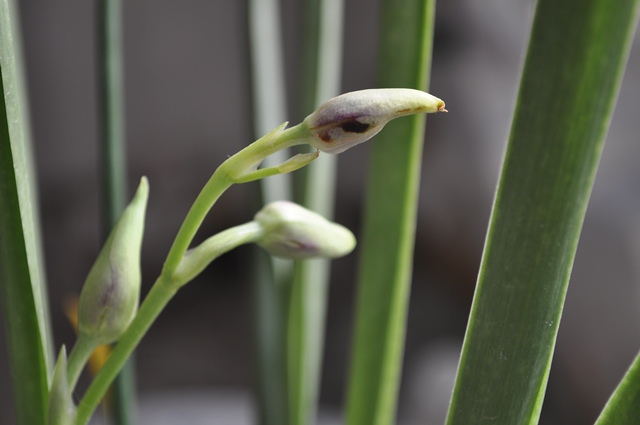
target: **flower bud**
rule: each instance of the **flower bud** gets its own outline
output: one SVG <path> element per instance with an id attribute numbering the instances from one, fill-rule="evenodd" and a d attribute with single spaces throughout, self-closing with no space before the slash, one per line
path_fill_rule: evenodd
<path id="1" fill-rule="evenodd" d="M 83 287 L 79 302 L 78 320 L 79 334 L 87 336 L 99 344 L 108 344 L 117 340 L 127 328 L 135 315 L 139 300 L 141 275 L 140 266 L 140 255 L 144 224 L 144 216 L 149 192 L 147 179 L 143 177 L 136 193 L 130 204 L 126 207 L 108 238 L 97 259 L 90 271 Z"/>
<path id="2" fill-rule="evenodd" d="M 75 407 L 71 398 L 70 392 L 67 379 L 67 359 L 65 347 L 63 346 L 60 351 L 59 356 L 54 369 L 53 376 L 49 393 L 47 415 L 47 425 L 69 425 L 75 423 Z"/>
<path id="3" fill-rule="evenodd" d="M 344 94 L 329 100 L 319 106 L 317 110 L 308 116 L 304 121 L 308 126 L 313 136 L 309 142 L 310 145 L 324 152 L 334 154 L 340 153 L 351 147 L 368 140 L 375 135 L 392 119 L 411 114 L 424 113 L 446 112 L 445 105 L 443 101 L 427 93 L 412 89 L 369 89 Z"/>
<path id="4" fill-rule="evenodd" d="M 262 226 L 264 234 L 256 243 L 274 256 L 293 259 L 302 259 L 312 257 L 337 258 L 346 255 L 354 249 L 356 242 L 354 235 L 347 228 L 329 221 L 320 215 L 291 202 L 285 201 L 279 201 L 268 204 L 254 216 L 256 222 Z"/>

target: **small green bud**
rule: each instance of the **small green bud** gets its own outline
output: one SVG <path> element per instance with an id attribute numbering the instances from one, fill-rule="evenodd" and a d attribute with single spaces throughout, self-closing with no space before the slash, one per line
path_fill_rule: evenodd
<path id="1" fill-rule="evenodd" d="M 403 116 L 420 113 L 446 112 L 445 103 L 440 99 L 422 91 L 411 89 L 369 89 L 344 94 L 331 99 L 319 106 L 317 110 L 305 118 L 304 123 L 309 127 L 313 137 L 309 140 L 310 145 L 326 153 L 336 154 L 365 141 L 377 134 L 390 120 Z"/>
<path id="2" fill-rule="evenodd" d="M 255 221 L 262 226 L 264 233 L 256 243 L 274 256 L 293 259 L 302 259 L 312 257 L 336 258 L 346 255 L 354 249 L 356 242 L 355 238 L 351 231 L 340 225 L 330 222 L 320 215 L 291 202 L 283 201 L 277 201 L 267 205 L 254 216 Z"/>
<path id="3" fill-rule="evenodd" d="M 100 344 L 108 344 L 117 340 L 127 328 L 135 315 L 139 303 L 141 274 L 140 265 L 140 256 L 144 224 L 144 218 L 149 191 L 147 179 L 143 177 L 136 193 L 130 204 L 126 207 L 108 238 L 97 259 L 90 271 L 83 287 L 79 301 L 78 324 L 80 335 L 85 335 Z"/>
<path id="4" fill-rule="evenodd" d="M 76 414 L 75 407 L 72 401 L 67 379 L 67 359 L 65 346 L 63 346 L 60 351 L 59 356 L 54 369 L 53 376 L 49 393 L 47 415 L 47 425 L 71 425 L 75 423 Z"/>

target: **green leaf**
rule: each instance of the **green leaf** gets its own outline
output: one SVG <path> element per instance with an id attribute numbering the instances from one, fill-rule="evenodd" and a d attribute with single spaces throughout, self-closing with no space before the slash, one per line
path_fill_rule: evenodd
<path id="1" fill-rule="evenodd" d="M 264 251 L 260 252 L 256 249 L 252 260 L 256 270 L 254 281 L 253 293 L 255 309 L 257 364 L 257 382 L 258 424 L 265 425 L 279 425 L 288 423 L 288 417 L 286 347 L 286 316 L 288 295 L 289 291 L 287 285 L 275 285 L 271 272 L 271 259 Z"/>
<path id="2" fill-rule="evenodd" d="M 320 382 L 328 290 L 328 282 L 330 269 L 327 260 L 316 259 L 297 261 L 293 281 L 290 289 L 287 322 L 287 364 L 289 407 L 289 425 L 306 425 L 315 423 L 317 410 Z M 309 278 L 313 272 L 317 273 L 313 277 Z"/>
<path id="3" fill-rule="evenodd" d="M 296 261 L 289 300 L 288 323 L 288 370 L 289 416 L 290 424 L 301 425 L 316 423 L 320 386 L 329 281 L 331 270 L 330 261 L 325 259 L 311 259 L 304 261 Z M 320 103 L 339 94 L 340 86 L 342 46 L 342 28 L 344 5 L 342 0 L 307 0 L 305 4 L 303 61 L 301 94 L 302 111 L 305 115 L 312 112 Z M 322 155 L 298 174 L 302 176 L 302 192 L 298 203 L 330 220 L 333 216 L 336 180 L 337 155 Z"/>
<path id="4" fill-rule="evenodd" d="M 540 0 L 537 7 L 510 137 L 491 220 L 447 423 L 451 425 L 477 423 L 483 419 L 505 424 L 536 424 L 539 417 L 569 278 L 579 236 L 598 163 L 628 54 L 638 8 L 638 0 L 590 0 L 570 1 Z"/>
<path id="5" fill-rule="evenodd" d="M 286 339 L 287 329 L 286 314 L 289 286 L 293 270 L 292 262 L 270 257 L 261 250 L 256 250 L 253 257 L 256 274 L 253 280 L 255 305 L 257 365 L 257 395 L 259 407 L 259 424 L 264 425 L 282 425 L 288 423 L 288 411 Z M 281 33 L 279 0 L 250 0 L 248 4 L 248 25 L 251 60 L 251 74 L 254 134 L 259 138 L 287 119 L 284 65 Z M 260 180 L 261 198 L 264 203 L 279 200 L 288 200 L 292 198 L 291 175 L 283 174 Z M 265 160 L 262 166 L 267 167 L 281 163 L 288 158 L 287 150 L 278 152 Z"/>
<path id="6" fill-rule="evenodd" d="M 248 9 L 252 88 L 254 129 L 256 138 L 260 137 L 287 120 L 284 64 L 280 21 L 279 14 L 280 0 L 250 0 Z M 282 174 L 262 180 L 260 184 L 264 203 L 280 200 L 288 200 L 292 198 L 291 177 L 287 174 Z M 282 163 L 289 157 L 288 150 L 282 150 L 265 159 L 262 166 L 267 167 Z"/>
<path id="7" fill-rule="evenodd" d="M 99 158 L 102 183 L 101 193 L 103 202 L 102 207 L 101 223 L 103 240 L 105 241 L 126 205 L 127 195 L 127 188 L 125 124 L 122 37 L 122 7 L 121 0 L 99 0 L 97 8 L 97 22 L 99 29 L 97 38 L 100 57 L 100 110 L 99 123 L 101 127 Z M 133 354 L 125 365 L 112 385 L 111 402 L 109 408 L 116 425 L 129 425 L 134 423 L 136 398 L 135 367 L 135 354 Z"/>
<path id="8" fill-rule="evenodd" d="M 355 336 L 347 403 L 347 424 L 352 425 L 384 425 L 394 423 L 404 346 L 405 329 L 412 267 L 415 226 L 425 117 L 413 116 L 390 122 L 372 144 L 364 233 L 361 239 L 362 253 L 358 289 Z M 409 0 L 387 0 L 382 2 L 382 21 L 379 65 L 381 86 L 426 89 L 430 67 L 435 1 Z"/>
<path id="9" fill-rule="evenodd" d="M 27 106 L 25 100 L 19 46 L 19 31 L 13 2 L 4 0 L 0 4 L 0 64 L 2 97 L 0 101 L 0 296 L 5 323 L 17 419 L 20 425 L 41 425 L 45 424 L 50 360 L 48 327 L 44 288 L 40 272 L 41 265 L 38 255 L 39 230 L 36 219 L 34 176 L 30 153 L 30 144 L 27 120 Z"/>
<path id="10" fill-rule="evenodd" d="M 597 420 L 595 425 L 636 425 L 640 420 L 640 355 L 638 355 L 614 392 Z"/>

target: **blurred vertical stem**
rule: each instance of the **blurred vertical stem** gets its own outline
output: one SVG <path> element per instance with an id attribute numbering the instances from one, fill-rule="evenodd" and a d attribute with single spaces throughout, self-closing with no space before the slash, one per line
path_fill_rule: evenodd
<path id="1" fill-rule="evenodd" d="M 99 123 L 101 127 L 100 144 L 100 157 L 103 187 L 102 192 L 102 239 L 106 240 L 126 204 L 127 180 L 125 153 L 125 125 L 123 72 L 122 9 L 121 0 L 98 0 L 97 11 L 99 54 L 99 75 L 100 111 Z M 119 425 L 132 425 L 134 421 L 135 389 L 134 366 L 134 357 L 131 356 L 112 385 L 112 403 L 111 410 L 115 423 Z"/>
<path id="2" fill-rule="evenodd" d="M 259 420 L 262 425 L 287 425 L 286 341 L 286 307 L 292 271 L 291 261 L 270 258 L 265 252 L 256 249 L 254 254 L 256 275 L 254 279 L 254 297 L 256 308 L 257 381 L 259 405 Z M 256 137 L 262 136 L 287 119 L 285 81 L 280 18 L 280 0 L 249 0 L 248 5 L 249 37 L 253 103 L 254 129 Z M 292 194 L 290 175 L 278 175 L 261 180 L 260 185 L 263 203 L 291 199 Z M 287 150 L 276 153 L 263 162 L 265 167 L 281 163 L 288 158 Z"/>
<path id="3" fill-rule="evenodd" d="M 364 233 L 361 239 L 361 251 L 354 341 L 347 404 L 347 425 L 386 425 L 394 423 L 404 348 L 405 330 L 412 269 L 415 226 L 425 120 L 425 116 L 413 116 L 390 122 L 371 145 L 372 153 L 369 171 L 368 196 L 365 213 Z M 435 4 L 434 0 L 383 0 L 382 5 L 379 62 L 379 82 L 381 87 L 403 87 L 427 90 L 430 70 Z"/>
<path id="4" fill-rule="evenodd" d="M 13 393 L 17 423 L 21 425 L 45 425 L 51 355 L 51 344 L 44 277 L 42 263 L 39 256 L 40 242 L 35 171 L 33 164 L 28 109 L 21 49 L 21 36 L 16 3 L 11 0 L 0 0 L 0 86 L 2 95 L 0 102 L 0 298 L 2 308 L 10 370 L 13 381 Z"/>
<path id="5" fill-rule="evenodd" d="M 316 423 L 319 395 L 330 267 L 330 261 L 322 259 L 295 262 L 293 280 L 289 302 L 287 338 L 288 350 L 288 375 L 289 413 L 290 424 L 305 425 Z M 305 115 L 312 112 L 320 103 L 339 94 L 342 64 L 343 0 L 307 0 L 305 4 L 302 85 L 300 92 L 302 96 L 302 110 Z M 300 173 L 305 177 L 299 203 L 329 219 L 333 216 L 337 159 L 336 155 L 322 155 Z"/>
<path id="6" fill-rule="evenodd" d="M 482 418 L 504 424 L 536 424 L 540 414 L 570 274 L 583 221 L 602 149 L 625 66 L 638 13 L 638 0 L 573 0 L 569 1 L 539 0 L 536 11 L 509 141 L 493 209 L 478 280 L 447 423 L 451 425 L 476 423 Z"/>
<path id="7" fill-rule="evenodd" d="M 286 120 L 287 115 L 285 78 L 280 19 L 280 0 L 249 0 L 249 23 L 252 75 L 254 129 L 256 138 L 261 137 Z M 291 198 L 291 178 L 287 173 L 263 179 L 260 183 L 265 203 Z M 265 159 L 263 167 L 272 166 L 283 162 L 289 157 L 288 150 L 282 150 Z"/>

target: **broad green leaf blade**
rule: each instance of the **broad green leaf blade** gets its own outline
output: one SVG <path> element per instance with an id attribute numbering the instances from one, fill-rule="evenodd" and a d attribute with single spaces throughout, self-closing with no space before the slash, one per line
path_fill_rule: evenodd
<path id="1" fill-rule="evenodd" d="M 355 333 L 347 405 L 347 424 L 352 425 L 384 425 L 394 423 L 404 346 L 405 330 L 412 266 L 417 203 L 425 116 L 413 116 L 390 122 L 371 144 L 372 149 L 364 230 L 360 245 L 362 249 L 358 288 Z M 379 64 L 381 86 L 426 89 L 430 67 L 435 1 L 411 0 L 387 0 L 382 3 L 381 45 Z"/>
<path id="2" fill-rule="evenodd" d="M 607 403 L 595 425 L 637 425 L 640 421 L 640 355 L 638 355 Z"/>
<path id="3" fill-rule="evenodd" d="M 316 422 L 320 385 L 329 280 L 331 270 L 329 259 L 312 259 L 295 263 L 288 318 L 288 349 L 290 423 L 298 425 L 312 424 Z M 343 0 L 306 0 L 305 5 L 305 29 L 302 95 L 303 115 L 310 113 L 322 102 L 339 94 L 342 65 L 342 32 L 344 7 Z M 333 218 L 336 178 L 337 155 L 322 155 L 295 176 L 303 176 L 302 192 L 299 203 L 329 219 Z"/>
<path id="4" fill-rule="evenodd" d="M 592 185 L 626 61 L 638 9 L 638 0 L 590 0 L 570 1 L 540 0 L 537 8 L 510 137 L 491 220 L 447 423 L 451 425 L 465 425 L 486 419 L 503 424 L 536 424 L 539 417 L 570 273 Z"/>
<path id="5" fill-rule="evenodd" d="M 46 307 L 43 302 L 44 290 L 40 275 L 40 262 L 38 255 L 39 230 L 37 226 L 34 188 L 32 184 L 34 180 L 30 154 L 30 145 L 24 89 L 22 85 L 19 46 L 19 33 L 14 2 L 3 0 L 0 4 L 0 65 L 2 97 L 0 101 L 0 296 L 7 339 L 17 420 L 20 425 L 45 425 L 50 357 Z"/>

